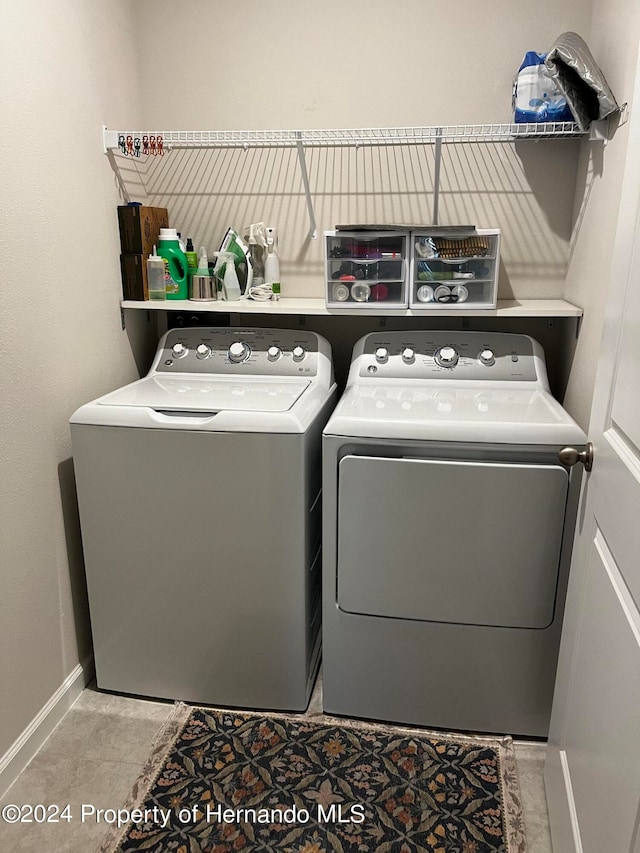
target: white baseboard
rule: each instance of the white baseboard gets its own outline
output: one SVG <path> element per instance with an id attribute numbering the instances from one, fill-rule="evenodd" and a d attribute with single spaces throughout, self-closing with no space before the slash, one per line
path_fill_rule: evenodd
<path id="1" fill-rule="evenodd" d="M 560 760 L 564 781 L 567 801 L 570 817 L 575 853 L 583 853 L 583 849 L 573 791 L 569 766 L 565 749 L 560 751 Z"/>
<path id="2" fill-rule="evenodd" d="M 78 664 L 9 749 L 0 759 L 0 798 L 8 790 L 35 755 L 58 724 L 80 695 L 93 674 L 93 658 L 82 664 Z"/>

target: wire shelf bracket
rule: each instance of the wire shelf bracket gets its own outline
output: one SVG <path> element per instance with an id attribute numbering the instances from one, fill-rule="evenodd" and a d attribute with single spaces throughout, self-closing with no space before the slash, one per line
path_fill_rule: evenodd
<path id="1" fill-rule="evenodd" d="M 305 194 L 309 220 L 309 239 L 317 239 L 318 233 L 313 201 L 311 194 L 310 186 L 306 161 L 305 149 L 301 138 L 297 140 L 297 150 L 300 168 Z"/>

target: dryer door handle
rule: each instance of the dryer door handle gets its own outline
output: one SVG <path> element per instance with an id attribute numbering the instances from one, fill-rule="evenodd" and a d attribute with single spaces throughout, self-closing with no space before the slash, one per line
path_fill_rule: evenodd
<path id="1" fill-rule="evenodd" d="M 584 450 L 578 450 L 572 447 L 565 447 L 558 452 L 558 459 L 564 466 L 571 467 L 579 462 L 583 464 L 587 472 L 591 471 L 593 465 L 594 453 L 593 443 L 588 442 Z"/>

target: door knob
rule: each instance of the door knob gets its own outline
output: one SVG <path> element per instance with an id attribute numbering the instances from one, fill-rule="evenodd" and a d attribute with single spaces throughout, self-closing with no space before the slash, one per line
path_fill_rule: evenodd
<path id="1" fill-rule="evenodd" d="M 571 467 L 579 462 L 583 464 L 587 472 L 591 471 L 593 463 L 594 453 L 593 444 L 589 441 L 584 450 L 580 451 L 572 447 L 565 447 L 558 452 L 558 458 L 561 463 L 567 467 Z"/>

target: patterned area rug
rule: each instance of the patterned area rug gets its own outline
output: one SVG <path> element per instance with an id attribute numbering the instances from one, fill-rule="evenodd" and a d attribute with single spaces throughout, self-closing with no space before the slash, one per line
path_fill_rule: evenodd
<path id="1" fill-rule="evenodd" d="M 238 851 L 264 851 L 268 853 L 387 853 L 522 853 L 526 850 L 518 783 L 511 739 L 477 738 L 324 718 L 322 723 L 302 717 L 192 708 L 179 704 L 157 741 L 155 749 L 122 812 L 122 828 L 112 830 L 100 848 L 100 853 L 143 851 L 147 853 L 234 853 Z"/>

